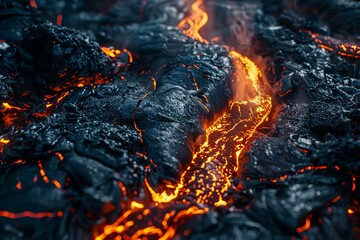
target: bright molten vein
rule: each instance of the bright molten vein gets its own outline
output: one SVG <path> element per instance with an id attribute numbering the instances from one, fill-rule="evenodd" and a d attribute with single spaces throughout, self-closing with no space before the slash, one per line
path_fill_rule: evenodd
<path id="1" fill-rule="evenodd" d="M 228 204 L 222 199 L 223 193 L 230 187 L 230 178 L 239 171 L 239 159 L 245 147 L 251 139 L 258 126 L 265 121 L 271 109 L 271 97 L 266 94 L 261 83 L 261 72 L 254 62 L 234 50 L 230 53 L 235 70 L 233 82 L 237 88 L 235 92 L 243 94 L 242 99 L 235 99 L 223 116 L 219 117 L 206 131 L 206 141 L 194 156 L 188 167 L 181 176 L 180 183 L 174 186 L 167 186 L 168 190 L 160 193 L 152 189 L 145 177 L 145 185 L 151 194 L 152 199 L 158 207 L 150 207 L 132 208 L 127 211 L 111 225 L 105 226 L 103 233 L 98 236 L 95 240 L 101 240 L 111 236 L 116 236 L 120 239 L 147 239 L 147 237 L 156 237 L 156 239 L 169 239 L 175 237 L 178 222 L 191 216 L 207 213 L 208 209 L 193 206 L 197 203 L 203 203 L 209 206 L 219 206 Z M 200 42 L 208 43 L 198 32 L 205 25 L 208 19 L 207 13 L 200 8 L 203 0 L 196 0 L 192 6 L 190 15 L 181 21 L 178 26 L 184 34 Z M 168 202 L 176 202 L 177 209 L 169 207 Z M 244 94 L 251 97 L 244 98 Z M 159 221 L 154 220 L 155 215 Z M 187 196 L 186 200 L 181 196 Z M 170 193 L 169 189 L 174 189 Z"/>

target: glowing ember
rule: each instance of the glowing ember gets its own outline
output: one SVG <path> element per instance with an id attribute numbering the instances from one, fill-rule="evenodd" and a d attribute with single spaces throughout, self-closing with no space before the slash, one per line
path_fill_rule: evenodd
<path id="1" fill-rule="evenodd" d="M 105 47 L 101 47 L 101 50 L 107 55 L 112 58 L 114 58 L 122 53 L 121 52 L 121 51 L 117 49 L 109 48 Z"/>
<path id="2" fill-rule="evenodd" d="M 329 51 L 334 52 L 342 56 L 352 58 L 356 58 L 356 59 L 360 58 L 360 47 L 354 44 L 346 43 L 344 43 L 339 40 L 333 38 L 309 31 L 306 31 L 311 37 L 318 45 L 320 47 Z"/>
<path id="3" fill-rule="evenodd" d="M 55 152 L 55 154 L 60 160 L 61 161 L 64 159 L 63 155 L 61 153 L 57 152 Z"/>
<path id="4" fill-rule="evenodd" d="M 37 5 L 35 0 L 30 0 L 30 6 L 31 6 L 35 8 L 37 8 Z"/>
<path id="5" fill-rule="evenodd" d="M 28 211 L 27 211 L 20 213 L 14 213 L 6 211 L 1 211 L 0 209 L 0 217 L 4 217 L 13 219 L 22 218 L 36 218 L 34 219 L 41 218 L 49 218 L 61 215 L 63 214 L 61 213 L 44 212 L 36 213 Z"/>
<path id="6" fill-rule="evenodd" d="M 61 25 L 60 26 L 62 25 L 63 15 L 59 14 L 61 15 L 58 15 L 56 21 L 57 25 Z"/>
<path id="7" fill-rule="evenodd" d="M 156 79 L 153 77 L 151 78 L 153 82 L 153 89 L 155 92 L 156 88 Z"/>
<path id="8" fill-rule="evenodd" d="M 131 207 L 132 209 L 137 208 L 144 208 L 144 205 L 135 201 L 132 201 L 131 203 Z"/>
<path id="9" fill-rule="evenodd" d="M 8 103 L 4 102 L 3 105 L 3 106 L 5 109 L 6 110 L 10 110 L 11 109 L 23 111 L 27 109 L 23 108 L 17 107 L 16 106 L 12 106 Z"/>
<path id="10" fill-rule="evenodd" d="M 7 144 L 11 141 L 9 139 L 1 138 L 0 141 L 0 143 L 5 144 Z"/>
<path id="11" fill-rule="evenodd" d="M 49 183 L 49 178 L 47 177 L 42 164 L 39 159 L 38 164 L 38 165 L 40 169 L 40 174 L 42 177 L 45 183 Z"/>
<path id="12" fill-rule="evenodd" d="M 61 185 L 57 180 L 53 180 L 53 184 L 54 184 L 56 188 L 61 189 L 62 186 Z"/>
<path id="13" fill-rule="evenodd" d="M 116 58 L 118 56 L 122 53 L 126 53 L 128 55 L 129 59 L 129 63 L 132 63 L 134 61 L 132 53 L 126 49 L 124 49 L 121 51 L 117 49 L 106 47 L 101 47 L 101 50 L 107 55 L 112 58 Z"/>
<path id="14" fill-rule="evenodd" d="M 297 232 L 300 233 L 306 231 L 310 228 L 311 224 L 310 219 L 308 218 L 305 219 L 305 224 L 302 226 L 297 228 Z"/>

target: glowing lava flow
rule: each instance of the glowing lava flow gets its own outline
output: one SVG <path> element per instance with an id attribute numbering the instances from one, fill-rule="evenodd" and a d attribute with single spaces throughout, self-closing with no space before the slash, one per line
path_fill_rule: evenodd
<path id="1" fill-rule="evenodd" d="M 201 214 L 205 214 L 208 210 L 208 208 L 201 208 L 197 206 L 181 205 L 181 204 L 172 210 L 166 211 L 167 209 L 158 208 L 146 209 L 131 209 L 127 211 L 111 225 L 105 226 L 103 233 L 96 237 L 95 240 L 114 239 L 155 239 L 166 240 L 174 237 L 178 226 L 184 223 L 189 217 Z M 140 222 L 145 225 L 143 228 L 139 228 L 134 222 Z M 159 219 L 159 221 L 154 221 L 154 218 Z M 187 233 L 191 233 L 188 230 Z"/>
<path id="2" fill-rule="evenodd" d="M 236 71 L 235 76 L 238 81 L 246 81 L 240 78 L 245 72 L 246 80 L 251 82 L 252 87 L 252 91 L 255 96 L 253 99 L 244 101 L 236 101 L 232 103 L 228 111 L 213 124 L 206 132 L 206 141 L 200 149 L 194 156 L 192 161 L 185 172 L 183 173 L 179 185 L 172 187 L 176 189 L 170 194 L 166 191 L 159 193 L 153 190 L 145 178 L 145 183 L 152 196 L 153 200 L 158 203 L 164 203 L 172 201 L 178 197 L 185 196 L 192 197 L 197 203 L 215 204 L 215 206 L 226 205 L 226 202 L 222 200 L 222 195 L 230 185 L 230 177 L 239 170 L 239 158 L 248 141 L 252 136 L 258 126 L 264 122 L 271 109 L 271 97 L 263 95 L 260 86 L 260 81 L 261 73 L 258 67 L 249 59 L 232 50 L 229 55 L 233 58 Z"/>
<path id="3" fill-rule="evenodd" d="M 105 47 L 101 47 L 101 50 L 107 55 L 112 58 L 116 58 L 118 56 L 122 53 L 123 53 L 123 52 L 127 54 L 129 58 L 129 63 L 132 63 L 133 61 L 133 57 L 131 53 L 131 52 L 126 49 L 123 49 L 123 51 L 121 51 L 117 49 Z"/>
<path id="4" fill-rule="evenodd" d="M 116 236 L 127 236 L 131 239 L 141 239 L 144 237 L 151 237 L 155 239 L 168 239 L 175 236 L 176 230 L 179 225 L 179 219 L 185 219 L 194 215 L 206 213 L 209 209 L 191 205 L 195 203 L 203 203 L 218 206 L 227 204 L 222 198 L 223 193 L 227 190 L 230 185 L 230 177 L 238 171 L 239 165 L 239 158 L 244 148 L 259 125 L 264 122 L 271 109 L 271 98 L 262 94 L 260 86 L 260 81 L 261 73 L 257 66 L 249 59 L 232 50 L 229 55 L 233 58 L 236 70 L 235 76 L 239 81 L 244 79 L 238 78 L 245 73 L 247 80 L 251 82 L 252 86 L 251 90 L 255 96 L 253 99 L 244 101 L 237 101 L 231 104 L 229 110 L 212 125 L 206 132 L 207 139 L 199 151 L 195 154 L 191 163 L 187 169 L 182 175 L 180 183 L 176 186 L 172 186 L 175 190 L 169 194 L 165 191 L 159 194 L 151 188 L 145 177 L 145 183 L 157 207 L 149 208 L 132 208 L 125 212 L 114 224 L 106 226 L 102 234 L 95 240 L 112 239 Z M 176 201 L 176 206 L 172 208 L 170 205 L 164 204 L 172 201 Z M 183 234 L 190 233 L 187 229 Z M 140 223 L 141 220 L 141 226 L 134 223 Z M 184 208 L 184 203 L 188 204 Z M 154 221 L 154 219 L 159 219 L 159 221 Z"/>
<path id="5" fill-rule="evenodd" d="M 56 216 L 60 217 L 64 214 L 60 211 L 56 213 L 50 212 L 40 212 L 38 213 L 27 211 L 20 213 L 14 213 L 0 210 L 0 217 L 11 218 L 11 219 L 24 218 L 32 218 L 36 219 L 43 218 L 51 218 Z"/>
<path id="6" fill-rule="evenodd" d="M 204 214 L 209 210 L 202 205 L 197 205 L 202 203 L 211 206 L 219 206 L 228 204 L 221 198 L 230 185 L 230 178 L 239 171 L 239 159 L 245 147 L 260 124 L 265 121 L 271 109 L 271 97 L 266 95 L 261 86 L 261 71 L 251 60 L 232 50 L 230 54 L 235 68 L 234 81 L 236 86 L 251 97 L 245 100 L 237 99 L 231 104 L 227 112 L 216 121 L 211 127 L 206 130 L 206 141 L 194 156 L 190 164 L 181 177 L 179 184 L 175 186 L 167 185 L 167 190 L 160 193 L 153 190 L 145 177 L 144 183 L 156 205 L 152 207 L 144 206 L 140 209 L 131 207 L 113 224 L 105 226 L 104 231 L 95 240 L 112 239 L 170 239 L 176 236 L 176 231 L 181 225 L 180 221 L 197 214 Z M 192 14 L 180 22 L 178 26 L 186 35 L 204 43 L 209 43 L 199 35 L 199 31 L 208 19 L 207 13 L 200 9 L 203 0 L 197 0 L 192 6 Z M 190 230 L 181 228 L 184 236 L 190 235 Z M 171 202 L 176 204 L 165 204 Z"/>
<path id="7" fill-rule="evenodd" d="M 360 47 L 354 44 L 344 43 L 339 40 L 326 36 L 316 33 L 312 32 L 308 30 L 304 32 L 306 32 L 310 35 L 313 40 L 318 44 L 318 46 L 322 48 L 332 52 L 336 52 L 341 56 L 359 59 L 360 57 Z"/>
<path id="8" fill-rule="evenodd" d="M 185 18 L 178 24 L 178 28 L 186 35 L 196 40 L 204 43 L 208 43 L 208 41 L 201 36 L 199 32 L 202 27 L 207 23 L 208 19 L 208 14 L 200 8 L 200 6 L 203 2 L 203 0 L 196 0 L 191 7 L 192 12 L 191 16 Z"/>
<path id="9" fill-rule="evenodd" d="M 154 201 L 158 203 L 164 203 L 169 202 L 182 195 L 194 197 L 197 203 L 215 204 L 215 206 L 226 205 L 226 202 L 222 200 L 222 194 L 227 190 L 230 185 L 229 178 L 238 171 L 239 165 L 239 157 L 248 141 L 252 136 L 257 127 L 265 120 L 271 109 L 271 98 L 262 94 L 261 85 L 261 72 L 257 66 L 249 59 L 234 51 L 230 51 L 230 56 L 232 57 L 235 68 L 235 77 L 240 86 L 240 81 L 247 81 L 252 89 L 246 89 L 251 91 L 254 97 L 250 100 L 244 101 L 236 101 L 232 103 L 228 111 L 213 124 L 206 132 L 206 141 L 199 151 L 195 154 L 191 163 L 181 177 L 180 182 L 177 186 L 169 186 L 175 190 L 169 194 L 167 190 L 159 193 L 152 189 L 145 178 L 145 184 L 151 194 Z M 207 14 L 198 7 L 202 4 L 202 0 L 197 0 L 192 7 L 192 14 L 180 22 L 178 26 L 181 30 L 187 22 L 189 29 L 183 31 L 186 35 L 204 42 L 198 31 L 208 20 Z M 242 76 L 246 76 L 244 80 Z"/>

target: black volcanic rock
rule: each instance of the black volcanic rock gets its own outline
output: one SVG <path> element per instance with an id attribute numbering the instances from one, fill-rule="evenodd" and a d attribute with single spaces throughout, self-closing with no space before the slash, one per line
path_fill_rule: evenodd
<path id="1" fill-rule="evenodd" d="M 359 46 L 358 1 L 206 1 L 200 6 L 209 13 L 209 25 L 199 32 L 209 40 L 210 44 L 201 43 L 184 35 L 176 26 L 190 11 L 191 1 L 134 0 L 128 1 L 54 1 L 36 0 L 37 8 L 29 6 L 29 1 L 4 1 L 0 3 L 0 140 L 0 236 L 5 239 L 91 239 L 103 231 L 103 226 L 112 223 L 132 207 L 135 225 L 157 226 L 159 230 L 169 226 L 177 239 L 359 239 L 359 217 L 360 91 L 360 52 L 350 56 L 341 55 L 341 42 Z M 159 192 L 178 182 L 204 139 L 205 129 L 226 111 L 233 97 L 233 63 L 228 54 L 233 48 L 252 59 L 260 66 L 272 97 L 273 111 L 247 144 L 245 153 L 240 156 L 240 170 L 228 180 L 230 186 L 222 196 L 227 206 L 217 206 L 185 202 L 193 197 L 184 195 L 181 201 L 164 204 L 154 203 L 144 181 Z M 102 46 L 118 48 L 120 55 L 109 57 L 101 50 Z M 149 223 L 143 219 L 142 203 L 149 212 Z M 119 226 L 119 231 L 107 238 L 126 237 Z M 138 212 L 131 205 L 135 203 L 139 207 Z M 149 236 L 158 239 L 160 233 Z"/>

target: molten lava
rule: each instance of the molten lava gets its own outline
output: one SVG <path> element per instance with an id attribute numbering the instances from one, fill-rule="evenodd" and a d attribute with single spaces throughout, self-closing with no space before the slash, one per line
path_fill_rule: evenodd
<path id="1" fill-rule="evenodd" d="M 123 51 L 121 51 L 117 49 L 106 47 L 101 47 L 101 50 L 107 55 L 111 58 L 115 58 L 121 54 L 122 53 L 126 53 L 128 55 L 129 59 L 129 63 L 132 63 L 133 61 L 133 57 L 131 53 L 131 52 L 126 49 L 123 49 Z"/>
<path id="2" fill-rule="evenodd" d="M 176 189 L 172 193 L 168 194 L 166 190 L 161 193 L 157 193 L 153 190 L 145 179 L 145 183 L 151 194 L 154 201 L 158 203 L 165 203 L 173 200 L 182 195 L 196 196 L 195 199 L 197 203 L 215 204 L 215 206 L 226 205 L 226 202 L 222 200 L 222 195 L 230 185 L 229 178 L 239 170 L 239 158 L 244 148 L 258 126 L 264 122 L 271 109 L 271 98 L 263 95 L 260 85 L 260 81 L 261 73 L 257 66 L 249 59 L 232 50 L 229 55 L 233 58 L 236 72 L 235 76 L 238 82 L 244 79 L 239 79 L 242 71 L 246 74 L 247 80 L 251 82 L 255 96 L 253 99 L 245 101 L 236 101 L 232 103 L 228 111 L 213 124 L 206 132 L 206 141 L 194 156 L 191 163 L 183 174 L 178 185 L 168 187 Z"/>
<path id="3" fill-rule="evenodd" d="M 271 109 L 271 97 L 267 95 L 261 85 L 261 71 L 250 59 L 235 51 L 231 51 L 230 54 L 235 68 L 234 81 L 235 86 L 249 86 L 246 90 L 251 99 L 235 99 L 223 116 L 219 117 L 206 131 L 206 141 L 195 155 L 187 168 L 183 173 L 177 185 L 166 184 L 167 189 L 160 193 L 153 189 L 145 177 L 144 183 L 151 195 L 155 207 L 132 202 L 130 209 L 125 212 L 118 220 L 111 225 L 105 226 L 103 233 L 98 236 L 95 240 L 110 239 L 126 237 L 133 239 L 149 238 L 168 239 L 175 236 L 177 228 L 181 225 L 180 221 L 194 215 L 207 213 L 208 209 L 199 204 L 205 204 L 209 206 L 224 206 L 228 203 L 223 199 L 223 195 L 230 186 L 230 178 L 239 171 L 239 159 L 245 147 L 248 143 L 259 125 L 265 121 Z M 191 14 L 180 22 L 178 26 L 186 36 L 207 44 L 207 40 L 203 39 L 199 32 L 209 19 L 207 13 L 200 8 L 203 0 L 198 0 L 191 6 Z M 169 203 L 176 202 L 176 207 L 171 210 Z M 104 49 L 110 57 L 115 52 Z M 182 229 L 185 235 L 190 233 L 189 230 Z M 154 91 L 157 83 L 154 79 Z M 163 219 L 160 221 L 153 221 L 153 219 Z M 244 80 L 246 84 L 240 83 Z"/>
<path id="4" fill-rule="evenodd" d="M 202 0 L 196 0 L 191 7 L 191 16 L 185 18 L 178 24 L 178 28 L 186 35 L 196 40 L 204 43 L 208 43 L 208 41 L 201 36 L 199 32 L 202 27 L 207 23 L 208 19 L 208 14 L 200 8 L 203 2 Z"/>

